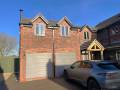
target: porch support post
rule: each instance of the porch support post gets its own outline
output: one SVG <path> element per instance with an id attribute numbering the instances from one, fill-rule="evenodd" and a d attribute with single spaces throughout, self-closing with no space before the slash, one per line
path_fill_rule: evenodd
<path id="1" fill-rule="evenodd" d="M 91 60 L 91 54 L 89 50 L 88 52 L 89 60 Z"/>
<path id="2" fill-rule="evenodd" d="M 103 51 L 101 51 L 101 60 L 104 60 L 103 53 Z"/>
<path id="3" fill-rule="evenodd" d="M 116 60 L 118 60 L 118 54 L 116 50 Z"/>

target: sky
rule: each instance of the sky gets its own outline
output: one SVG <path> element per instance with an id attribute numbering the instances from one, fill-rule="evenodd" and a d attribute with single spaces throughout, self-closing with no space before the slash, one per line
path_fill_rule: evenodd
<path id="1" fill-rule="evenodd" d="M 16 37 L 19 42 L 19 9 L 23 9 L 24 11 L 24 17 L 29 18 L 33 18 L 36 14 L 41 13 L 48 19 L 52 19 L 59 20 L 64 16 L 67 16 L 69 19 L 73 24 L 81 26 L 85 24 L 92 26 L 94 26 L 100 22 L 118 13 L 120 13 L 120 0 L 1 0 L 0 5 L 0 21 L 1 19 L 0 26 L 0 32 L 6 33 L 8 34 Z"/>

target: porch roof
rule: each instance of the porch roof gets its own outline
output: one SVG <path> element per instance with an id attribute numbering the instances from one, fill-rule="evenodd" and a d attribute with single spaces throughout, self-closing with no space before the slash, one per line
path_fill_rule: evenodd
<path id="1" fill-rule="evenodd" d="M 103 51 L 105 49 L 103 45 L 95 39 L 94 40 L 88 41 L 83 43 L 80 47 L 81 51 L 85 50 L 92 51 Z"/>
<path id="2" fill-rule="evenodd" d="M 81 44 L 80 47 L 81 51 L 86 50 L 87 50 L 87 49 L 92 41 L 91 39 L 91 41 L 87 41 Z"/>

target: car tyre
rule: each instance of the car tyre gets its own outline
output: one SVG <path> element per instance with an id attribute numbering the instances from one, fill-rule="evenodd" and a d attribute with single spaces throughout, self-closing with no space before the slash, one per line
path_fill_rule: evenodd
<path id="1" fill-rule="evenodd" d="M 91 79 L 88 81 L 87 88 L 89 90 L 101 90 L 101 88 L 97 82 L 96 80 Z"/>

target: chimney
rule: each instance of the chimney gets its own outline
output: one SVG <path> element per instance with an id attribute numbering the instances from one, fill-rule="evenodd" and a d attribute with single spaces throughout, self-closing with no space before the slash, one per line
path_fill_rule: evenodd
<path id="1" fill-rule="evenodd" d="M 23 11 L 25 10 L 21 9 L 19 10 L 20 12 L 20 23 L 21 23 L 23 16 Z"/>

